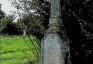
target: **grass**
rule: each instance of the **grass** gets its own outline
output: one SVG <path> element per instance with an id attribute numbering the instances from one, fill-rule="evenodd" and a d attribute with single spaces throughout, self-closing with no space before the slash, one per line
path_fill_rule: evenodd
<path id="1" fill-rule="evenodd" d="M 29 38 L 26 37 L 25 39 L 26 43 L 25 43 L 23 38 L 19 36 L 8 36 L 6 37 L 1 37 L 0 41 L 1 40 L 0 44 L 1 42 L 0 48 L 1 46 L 0 54 L 1 52 L 1 64 L 27 64 L 28 62 L 34 64 L 40 64 L 40 60 L 39 62 L 40 58 L 40 52 L 38 49 L 39 56 L 38 54 L 38 58 L 36 52 L 35 53 L 35 48 L 34 47 L 30 41 Z M 39 47 L 36 41 L 32 36 L 31 38 L 37 48 Z M 28 44 L 30 47 L 30 48 L 26 45 Z"/>

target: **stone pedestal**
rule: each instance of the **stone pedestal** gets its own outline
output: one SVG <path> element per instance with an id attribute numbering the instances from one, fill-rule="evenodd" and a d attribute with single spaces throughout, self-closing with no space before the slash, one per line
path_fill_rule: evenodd
<path id="1" fill-rule="evenodd" d="M 63 41 L 62 40 L 60 37 L 61 36 L 56 33 L 51 33 L 46 35 L 45 35 L 44 39 L 42 41 L 42 64 L 65 64 L 66 53 L 67 47 L 67 42 Z"/>

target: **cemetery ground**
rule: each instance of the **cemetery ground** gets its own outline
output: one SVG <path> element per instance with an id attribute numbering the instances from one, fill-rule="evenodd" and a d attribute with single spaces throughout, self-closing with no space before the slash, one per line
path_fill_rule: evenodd
<path id="1" fill-rule="evenodd" d="M 38 54 L 37 54 L 36 55 L 36 51 L 33 45 L 27 36 L 24 40 L 22 36 L 4 36 L 6 37 L 2 36 L 1 38 L 0 36 L 0 41 L 1 47 L 0 45 L 1 49 L 0 51 L 1 55 L 0 53 L 1 61 L 0 60 L 1 63 L 0 64 L 40 64 L 40 52 L 38 49 Z M 34 39 L 36 38 L 31 37 L 32 40 L 37 48 L 39 47 L 37 44 L 36 40 Z M 27 45 L 28 43 L 29 47 Z M 38 57 L 36 56 L 38 55 Z"/>

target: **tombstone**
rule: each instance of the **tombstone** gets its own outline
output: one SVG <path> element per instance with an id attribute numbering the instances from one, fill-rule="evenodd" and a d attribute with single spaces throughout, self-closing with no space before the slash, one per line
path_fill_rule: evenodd
<path id="1" fill-rule="evenodd" d="M 70 50 L 69 51 L 70 47 L 69 49 L 69 43 L 63 39 L 61 37 L 60 32 L 60 28 L 59 27 L 61 22 L 62 24 L 62 20 L 60 19 L 61 15 L 61 9 L 60 0 L 51 0 L 51 9 L 49 23 L 49 29 L 47 29 L 43 39 L 41 41 L 42 45 L 41 43 L 41 64 L 65 64 L 66 62 L 66 58 L 67 60 L 70 58 L 70 54 L 68 54 Z M 69 63 L 70 64 L 70 63 L 68 60 Z"/>
<path id="2" fill-rule="evenodd" d="M 23 30 L 23 38 L 27 37 L 26 36 L 26 30 Z"/>

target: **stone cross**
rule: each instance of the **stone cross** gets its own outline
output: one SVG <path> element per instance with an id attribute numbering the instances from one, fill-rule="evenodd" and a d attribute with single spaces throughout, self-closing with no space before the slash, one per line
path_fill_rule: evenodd
<path id="1" fill-rule="evenodd" d="M 46 35 L 45 33 L 44 37 L 41 42 L 42 42 L 41 47 L 41 52 L 42 50 L 41 54 L 42 58 L 41 59 L 41 64 L 64 64 L 67 62 L 65 62 L 68 58 L 66 57 L 70 55 L 68 54 L 67 54 L 69 50 L 69 46 L 68 42 L 62 39 L 59 33 L 60 33 L 60 27 L 59 29 L 60 23 L 63 21 L 59 18 L 61 17 L 61 9 L 60 0 L 51 0 L 51 9 L 50 13 L 51 11 L 50 15 L 49 24 L 49 29 L 46 30 Z"/>

